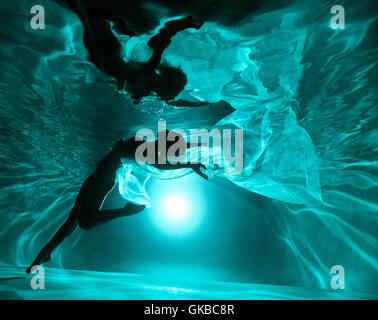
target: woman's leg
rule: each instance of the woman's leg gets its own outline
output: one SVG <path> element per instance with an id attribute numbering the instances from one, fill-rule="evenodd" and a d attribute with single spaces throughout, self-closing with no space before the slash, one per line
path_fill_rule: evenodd
<path id="1" fill-rule="evenodd" d="M 79 226 L 83 229 L 90 229 L 94 227 L 115 219 L 136 214 L 140 212 L 145 209 L 145 205 L 138 205 L 130 203 L 127 203 L 124 208 L 104 210 L 95 210 L 94 212 L 86 209 L 80 210 L 79 221 Z"/>
<path id="2" fill-rule="evenodd" d="M 38 265 L 50 261 L 52 251 L 64 241 L 64 239 L 74 232 L 78 225 L 77 212 L 77 208 L 73 208 L 68 218 L 64 223 L 59 229 L 53 237 L 45 246 L 40 252 L 30 267 L 25 271 L 30 274 L 32 266 Z"/>

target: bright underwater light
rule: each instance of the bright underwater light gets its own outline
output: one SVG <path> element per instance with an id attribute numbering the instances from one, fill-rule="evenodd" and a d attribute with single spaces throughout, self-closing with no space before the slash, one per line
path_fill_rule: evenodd
<path id="1" fill-rule="evenodd" d="M 196 231 L 202 221 L 205 211 L 205 204 L 202 195 L 201 188 L 202 178 L 192 175 L 173 180 L 159 181 L 154 184 L 152 195 L 152 206 L 149 210 L 150 217 L 155 226 L 166 235 L 179 237 L 186 236 Z"/>
<path id="2" fill-rule="evenodd" d="M 162 208 L 164 217 L 172 223 L 179 225 L 185 223 L 190 217 L 190 204 L 188 199 L 185 194 L 175 193 L 170 193 L 165 196 L 162 202 Z"/>

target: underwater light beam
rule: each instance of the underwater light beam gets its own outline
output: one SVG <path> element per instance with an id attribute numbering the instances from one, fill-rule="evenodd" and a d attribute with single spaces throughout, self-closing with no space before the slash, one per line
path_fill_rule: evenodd
<path id="1" fill-rule="evenodd" d="M 163 214 L 165 219 L 169 220 L 172 224 L 178 224 L 176 225 L 185 224 L 190 217 L 190 204 L 188 198 L 184 194 L 176 193 L 170 193 L 163 199 L 162 206 Z"/>
<path id="2" fill-rule="evenodd" d="M 155 181 L 151 189 L 152 201 L 152 206 L 149 210 L 149 215 L 154 225 L 165 235 L 176 237 L 182 237 L 194 234 L 198 231 L 203 220 L 206 207 L 201 185 L 207 183 L 201 178 L 193 175 L 189 175 L 175 180 Z"/>

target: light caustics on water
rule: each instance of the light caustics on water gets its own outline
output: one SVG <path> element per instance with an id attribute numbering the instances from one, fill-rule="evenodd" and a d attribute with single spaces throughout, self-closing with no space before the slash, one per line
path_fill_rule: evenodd
<path id="1" fill-rule="evenodd" d="M 270 222 L 276 236 L 271 242 L 283 241 L 296 257 L 291 266 L 304 285 L 327 289 L 330 265 L 344 264 L 353 275 L 350 286 L 372 291 L 378 270 L 377 251 L 377 102 L 377 17 L 374 12 L 362 12 L 358 4 L 351 1 L 345 4 L 349 16 L 344 30 L 332 30 L 329 25 L 331 2 L 298 1 L 254 16 L 241 26 L 227 27 L 207 22 L 198 30 L 186 30 L 177 34 L 163 56 L 170 65 L 182 67 L 189 81 L 180 98 L 211 102 L 226 101 L 237 110 L 214 123 L 180 117 L 180 110 L 148 97 L 135 107 L 127 96 L 118 94 L 103 74 L 87 61 L 82 38 L 82 27 L 74 15 L 56 5 L 55 19 L 49 19 L 49 27 L 42 33 L 27 29 L 13 13 L 21 11 L 21 2 L 1 6 L 10 32 L 0 31 L 3 45 L 0 50 L 1 72 L 0 78 L 1 156 L 1 242 L 9 240 L 14 248 L 1 254 L 1 263 L 27 265 L 35 252 L 64 219 L 81 184 L 107 148 L 120 138 L 133 136 L 137 129 L 145 126 L 156 127 L 157 120 L 173 115 L 173 127 L 241 128 L 244 132 L 244 170 L 237 176 L 225 175 L 222 170 L 213 170 L 212 174 L 226 179 L 240 187 L 266 197 L 276 208 L 270 212 L 262 212 Z M 118 172 L 119 191 L 126 200 L 154 205 L 145 186 L 149 178 L 173 179 L 190 173 L 186 171 L 163 173 L 128 163 Z M 148 57 L 145 47 L 136 43 L 128 44 L 125 39 L 125 58 Z M 62 258 L 66 252 L 59 248 L 55 258 Z M 151 121 L 146 125 L 146 113 Z"/>

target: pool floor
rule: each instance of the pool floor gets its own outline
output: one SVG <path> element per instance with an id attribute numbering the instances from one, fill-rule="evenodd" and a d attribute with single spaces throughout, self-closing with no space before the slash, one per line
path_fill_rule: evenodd
<path id="1" fill-rule="evenodd" d="M 138 274 L 103 272 L 79 270 L 71 270 L 52 268 L 45 268 L 45 289 L 32 289 L 31 282 L 34 275 L 25 275 L 23 268 L 1 267 L 0 272 L 0 299 L 25 299 L 29 300 L 52 299 L 64 300 L 69 299 L 77 300 L 86 299 L 113 299 L 138 300 L 151 299 L 163 300 L 167 299 L 178 300 L 196 300 L 231 299 L 235 300 L 256 299 L 377 299 L 374 295 L 350 292 L 346 290 L 315 290 L 304 288 L 275 285 L 196 280 L 190 279 L 160 278 L 156 276 Z"/>

